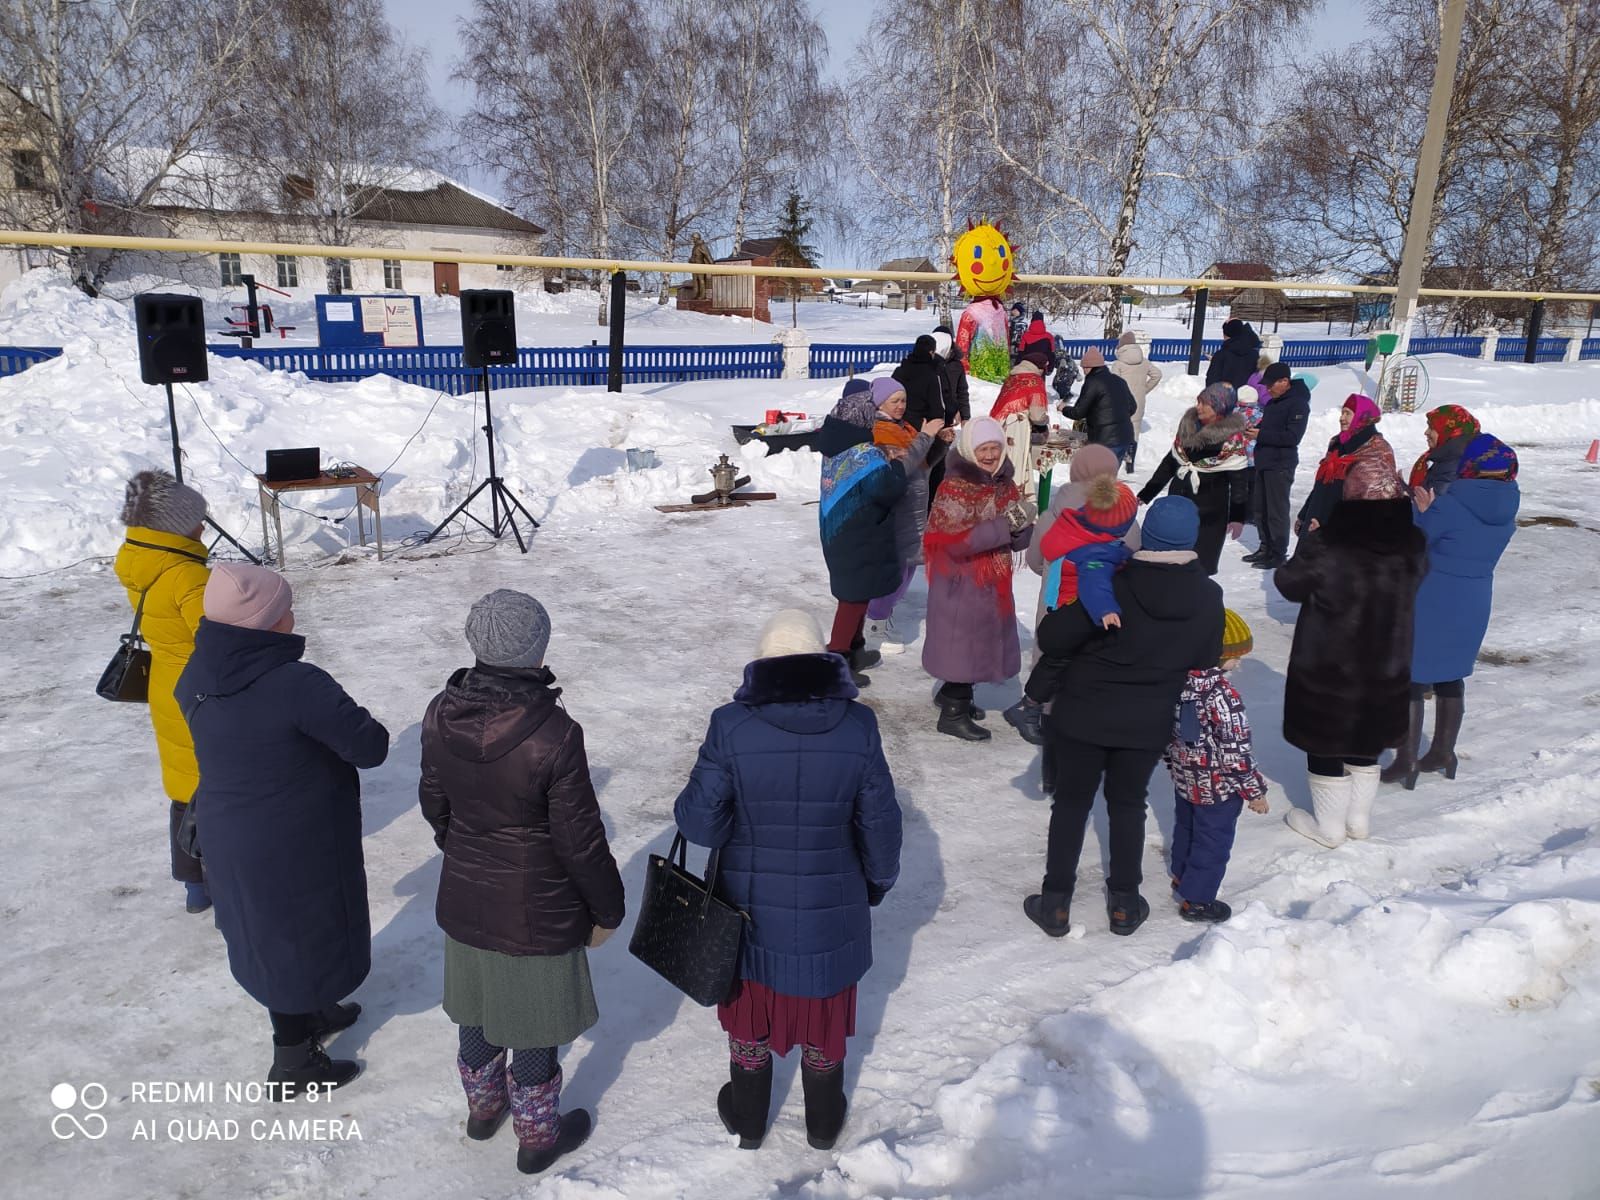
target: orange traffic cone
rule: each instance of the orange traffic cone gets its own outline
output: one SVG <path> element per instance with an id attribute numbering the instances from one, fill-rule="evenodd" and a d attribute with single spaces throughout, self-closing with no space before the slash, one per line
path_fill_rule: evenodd
<path id="1" fill-rule="evenodd" d="M 1596 439 L 1591 442 L 1591 445 L 1585 457 L 1585 461 L 1590 464 L 1600 464 L 1600 439 Z"/>

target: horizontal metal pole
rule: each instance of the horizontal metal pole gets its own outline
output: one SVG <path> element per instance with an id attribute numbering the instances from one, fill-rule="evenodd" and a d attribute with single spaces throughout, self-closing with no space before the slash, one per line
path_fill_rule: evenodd
<path id="1" fill-rule="evenodd" d="M 523 266 L 542 269 L 698 275 L 752 276 L 770 278 L 875 280 L 941 283 L 953 281 L 952 273 L 878 270 L 847 267 L 808 268 L 755 265 L 741 262 L 695 263 L 566 257 L 499 253 L 204 239 L 190 239 L 0 230 L 0 245 L 144 251 L 155 253 L 228 253 L 306 257 Z M 1363 295 L 1394 296 L 1397 287 L 1373 285 L 1331 285 L 1324 281 L 1252 281 L 1132 276 L 1103 276 L 1018 273 L 1016 283 L 1118 288 L 1127 287 L 1210 288 L 1214 293 L 1250 290 L 1314 292 L 1322 296 Z M 1439 297 L 1600 302 L 1600 293 L 1542 292 L 1433 288 L 1424 287 L 1419 295 Z"/>

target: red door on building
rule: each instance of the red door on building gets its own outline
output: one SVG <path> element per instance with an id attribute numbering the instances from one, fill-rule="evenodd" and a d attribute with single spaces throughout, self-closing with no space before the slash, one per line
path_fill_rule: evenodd
<path id="1" fill-rule="evenodd" d="M 451 262 L 437 262 L 433 264 L 435 295 L 442 295 L 459 296 L 459 264 Z"/>

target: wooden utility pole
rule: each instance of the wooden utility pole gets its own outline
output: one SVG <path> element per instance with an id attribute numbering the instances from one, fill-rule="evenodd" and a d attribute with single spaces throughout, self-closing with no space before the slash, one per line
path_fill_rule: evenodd
<path id="1" fill-rule="evenodd" d="M 1439 47 L 1425 131 L 1417 159 L 1412 198 L 1406 227 L 1393 321 L 1399 336 L 1395 352 L 1398 357 L 1408 354 L 1423 269 L 1432 235 L 1431 220 L 1462 35 L 1467 0 L 1446 0 L 1440 34 Z"/>

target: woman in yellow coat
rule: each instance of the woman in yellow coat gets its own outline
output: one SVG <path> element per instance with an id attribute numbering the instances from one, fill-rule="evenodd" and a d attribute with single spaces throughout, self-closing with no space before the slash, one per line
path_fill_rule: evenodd
<path id="1" fill-rule="evenodd" d="M 128 482 L 121 519 L 127 527 L 126 540 L 116 556 L 115 571 L 134 609 L 144 597 L 140 631 L 150 650 L 149 710 L 161 764 L 164 789 L 170 799 L 169 834 L 173 878 L 186 884 L 186 909 L 192 913 L 204 912 L 211 904 L 200 861 L 179 850 L 176 837 L 179 820 L 198 783 L 199 774 L 190 733 L 174 696 L 174 687 L 193 650 L 209 575 L 206 546 L 200 541 L 207 509 L 204 497 L 163 470 L 141 471 Z"/>

